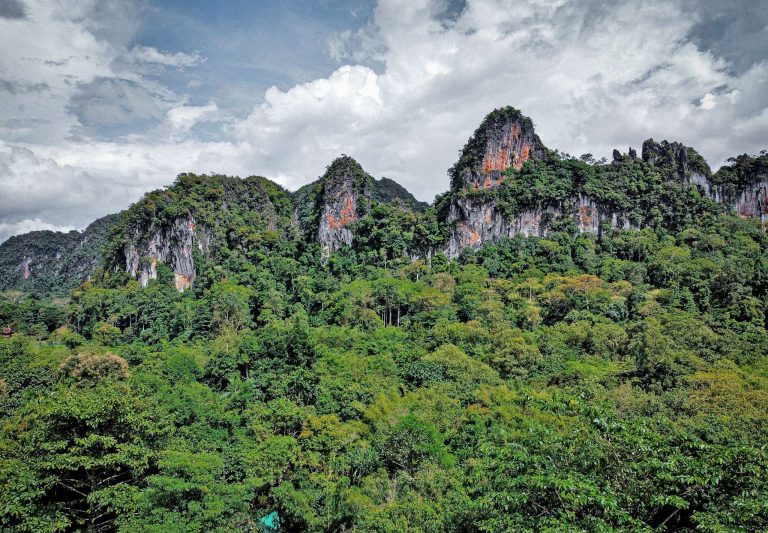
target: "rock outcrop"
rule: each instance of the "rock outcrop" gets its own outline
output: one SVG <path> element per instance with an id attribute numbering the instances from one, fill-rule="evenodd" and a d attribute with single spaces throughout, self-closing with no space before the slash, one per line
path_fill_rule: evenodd
<path id="1" fill-rule="evenodd" d="M 494 190 L 503 186 L 506 179 L 514 180 L 517 173 L 510 174 L 509 168 L 520 171 L 527 160 L 534 159 L 547 166 L 547 157 L 556 158 L 543 145 L 535 132 L 531 121 L 514 108 L 503 108 L 488 115 L 466 144 L 457 163 L 450 169 L 451 185 L 447 207 L 442 210 L 442 218 L 449 226 L 449 234 L 445 249 L 448 258 L 456 258 L 465 248 L 478 248 L 489 242 L 518 235 L 546 237 L 552 222 L 566 217 L 572 219 L 579 231 L 600 236 L 604 227 L 629 229 L 639 227 L 639 222 L 630 222 L 630 216 L 608 199 L 602 203 L 582 189 L 578 176 L 571 176 L 570 192 L 525 206 L 518 206 L 511 216 Z M 709 195 L 713 189 L 710 182 L 711 172 L 703 158 L 694 150 L 680 143 L 663 141 L 658 143 L 650 139 L 643 143 L 642 158 L 646 169 L 655 167 L 668 178 L 670 185 L 699 186 Z M 617 150 L 613 151 L 613 162 L 604 168 L 619 168 L 626 164 L 640 164 L 635 151 L 631 149 L 626 156 Z M 760 203 L 761 190 L 744 189 L 740 202 L 752 206 Z"/>
<path id="2" fill-rule="evenodd" d="M 196 276 L 194 253 L 195 248 L 203 254 L 208 255 L 212 233 L 205 227 L 198 227 L 192 215 L 176 219 L 169 225 L 152 229 L 143 238 L 141 231 L 137 226 L 128 231 L 133 237 L 124 247 L 125 269 L 132 277 L 139 279 L 142 287 L 146 287 L 149 281 L 157 278 L 158 272 L 157 268 L 159 263 L 164 263 L 173 270 L 175 288 L 181 292 L 192 286 Z"/>
<path id="3" fill-rule="evenodd" d="M 354 237 L 353 230 L 354 224 L 369 213 L 373 203 L 382 203 L 395 204 L 403 209 L 414 212 L 424 210 L 428 205 L 420 202 L 404 188 L 389 178 L 373 179 L 355 159 L 344 154 L 333 161 L 327 168 L 323 176 L 316 181 L 302 187 L 292 195 L 295 221 L 307 240 L 312 240 L 320 244 L 323 261 L 327 260 L 330 254 L 342 247 L 351 245 Z"/>
<path id="4" fill-rule="evenodd" d="M 452 227 L 445 252 L 449 258 L 455 258 L 467 247 L 477 248 L 490 241 L 519 234 L 541 236 L 546 229 L 542 223 L 548 214 L 548 210 L 527 211 L 510 220 L 503 215 L 496 199 L 475 198 L 464 193 L 485 189 L 493 189 L 499 186 L 505 178 L 507 169 L 520 170 L 525 162 L 532 157 L 543 159 L 545 155 L 545 148 L 536 134 L 531 120 L 512 107 L 504 107 L 489 114 L 470 138 L 463 149 L 459 160 L 449 171 L 451 179 L 451 198 L 445 221 Z"/>
<path id="5" fill-rule="evenodd" d="M 321 179 L 321 185 L 319 205 L 319 224 L 316 241 L 320 244 L 324 259 L 343 246 L 351 245 L 353 237 L 351 225 L 369 212 L 375 180 L 363 170 L 359 163 L 349 156 L 343 155 L 332 162 Z"/>
<path id="6" fill-rule="evenodd" d="M 525 162 L 532 157 L 544 158 L 545 148 L 534 131 L 533 121 L 511 106 L 492 111 L 488 114 L 465 146 L 459 160 L 449 171 L 451 178 L 451 190 L 455 192 L 465 189 L 492 188 L 500 184 L 507 169 L 512 168 L 520 170 Z"/>
<path id="7" fill-rule="evenodd" d="M 661 168 L 674 180 L 680 183 L 700 185 L 709 195 L 710 191 L 710 180 L 712 173 L 706 161 L 693 149 L 678 142 L 670 142 L 666 141 L 656 142 L 651 138 L 643 142 L 641 156 L 646 163 Z"/>

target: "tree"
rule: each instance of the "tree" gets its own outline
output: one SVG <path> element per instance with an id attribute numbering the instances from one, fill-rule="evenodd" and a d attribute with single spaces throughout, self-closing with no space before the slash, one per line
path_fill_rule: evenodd
<path id="1" fill-rule="evenodd" d="M 43 396 L 24 405 L 3 427 L 4 457 L 0 488 L 2 499 L 5 503 L 0 518 L 3 527 L 38 531 L 80 528 L 90 531 L 110 531 L 118 515 L 131 507 L 130 495 L 154 464 L 157 450 L 167 433 L 167 426 L 150 403 L 134 394 L 128 385 L 114 382 L 106 382 L 87 387 L 69 387 L 61 384 L 53 395 Z"/>

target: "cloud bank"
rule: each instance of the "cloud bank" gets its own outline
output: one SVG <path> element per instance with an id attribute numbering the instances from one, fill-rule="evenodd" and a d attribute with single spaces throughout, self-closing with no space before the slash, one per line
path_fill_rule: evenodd
<path id="1" fill-rule="evenodd" d="M 192 71 L 205 60 L 205 51 L 163 51 L 134 42 L 130 28 L 139 26 L 142 13 L 124 3 L 81 2 L 78 9 L 68 11 L 56 1 L 25 2 L 0 18 L 0 109 L 0 163 L 0 240 L 31 228 L 82 227 L 96 217 L 125 208 L 147 191 L 170 183 L 178 172 L 219 172 L 238 175 L 262 174 L 292 190 L 316 178 L 337 154 L 345 153 L 358 159 L 371 174 L 394 178 L 423 200 L 447 189 L 446 170 L 487 111 L 512 104 L 532 118 L 545 145 L 576 155 L 587 152 L 606 157 L 614 147 L 638 146 L 648 137 L 679 140 L 698 149 L 715 168 L 728 156 L 768 148 L 768 62 L 759 55 L 750 64 L 734 64 L 732 47 L 720 55 L 701 40 L 702 17 L 712 17 L 711 6 L 690 1 L 604 2 L 593 0 L 470 0 L 460 6 L 437 0 L 380 0 L 366 25 L 329 38 L 327 53 L 340 65 L 326 76 L 285 89 L 269 88 L 258 105 L 245 116 L 229 116 L 212 100 L 197 106 L 162 82 L 160 73 Z"/>

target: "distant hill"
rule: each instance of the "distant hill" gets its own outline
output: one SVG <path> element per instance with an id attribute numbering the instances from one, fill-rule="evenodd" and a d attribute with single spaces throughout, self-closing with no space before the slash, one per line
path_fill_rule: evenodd
<path id="1" fill-rule="evenodd" d="M 120 219 L 120 215 L 109 215 L 92 222 L 83 232 L 73 231 L 67 233 L 47 231 L 36 231 L 12 237 L 0 245 L 0 290 L 17 289 L 37 295 L 65 295 L 89 277 L 102 264 L 102 248 L 107 243 L 110 227 Z"/>

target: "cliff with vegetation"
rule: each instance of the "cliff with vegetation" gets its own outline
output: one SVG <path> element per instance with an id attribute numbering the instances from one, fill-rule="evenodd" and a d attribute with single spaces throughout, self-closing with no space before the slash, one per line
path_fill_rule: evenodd
<path id="1" fill-rule="evenodd" d="M 47 231 L 37 231 L 12 237 L 0 245 L 0 291 L 17 290 L 40 296 L 52 295 L 64 296 L 81 283 L 89 279 L 102 264 L 103 259 L 102 250 L 108 239 L 110 227 L 118 220 L 119 215 L 111 215 L 94 221 L 83 232 L 73 231 L 66 233 Z"/>
<path id="2" fill-rule="evenodd" d="M 178 291 L 189 289 L 204 269 L 238 257 L 257 258 L 294 241 L 296 236 L 289 193 L 276 184 L 262 177 L 252 177 L 241 179 L 224 176 L 198 176 L 191 173 L 178 176 L 173 186 L 147 195 L 139 202 L 124 212 L 114 230 L 105 259 L 112 270 L 123 271 L 146 287 L 150 280 L 157 279 L 160 265 L 167 268 Z"/>
<path id="3" fill-rule="evenodd" d="M 594 162 L 588 154 L 578 159 L 545 148 L 533 131 L 532 121 L 511 107 L 490 114 L 466 144 L 458 162 L 450 171 L 452 190 L 442 198 L 437 208 L 449 231 L 445 252 L 449 258 L 456 258 L 467 248 L 479 248 L 489 243 L 518 235 L 544 237 L 554 228 L 568 226 L 580 232 L 592 233 L 601 238 L 604 232 L 613 229 L 665 228 L 672 232 L 728 210 L 747 217 L 765 218 L 766 180 L 760 157 L 735 161 L 713 175 L 705 160 L 693 149 L 676 142 L 646 140 L 643 144 L 641 158 L 632 148 L 626 154 L 614 149 L 612 162 Z"/>

